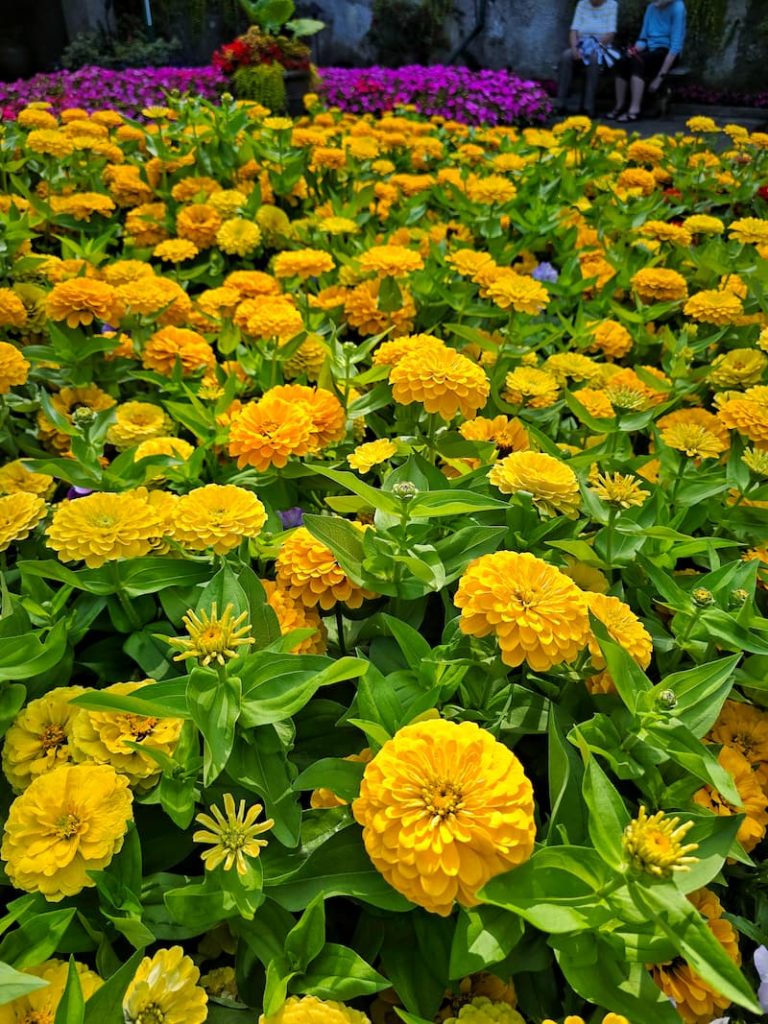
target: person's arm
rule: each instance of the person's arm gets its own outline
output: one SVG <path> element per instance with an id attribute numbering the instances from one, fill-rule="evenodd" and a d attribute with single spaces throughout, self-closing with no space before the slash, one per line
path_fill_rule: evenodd
<path id="1" fill-rule="evenodd" d="M 673 18 L 671 34 L 670 48 L 656 78 L 650 83 L 649 90 L 654 93 L 660 88 L 664 78 L 673 65 L 675 60 L 682 50 L 684 40 L 686 11 L 682 3 L 672 12 Z"/>
<path id="2" fill-rule="evenodd" d="M 579 46 L 580 36 L 579 31 L 572 28 L 570 32 L 570 37 L 569 41 L 571 50 L 574 57 L 580 57 Z"/>
<path id="3" fill-rule="evenodd" d="M 572 52 L 575 57 L 579 57 L 579 50 L 578 46 L 580 39 L 581 33 L 584 27 L 583 14 L 583 6 L 580 1 L 576 7 L 570 30 L 569 43 Z"/>
<path id="4" fill-rule="evenodd" d="M 633 48 L 635 50 L 642 50 L 646 49 L 647 43 L 646 41 L 648 32 L 648 22 L 650 14 L 650 6 L 646 10 L 644 17 L 640 35 Z"/>

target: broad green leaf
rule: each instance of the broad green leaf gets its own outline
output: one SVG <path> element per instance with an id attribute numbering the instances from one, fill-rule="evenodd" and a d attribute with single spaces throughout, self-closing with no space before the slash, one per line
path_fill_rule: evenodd
<path id="1" fill-rule="evenodd" d="M 308 515 L 304 517 L 304 525 L 314 537 L 330 549 L 341 567 L 354 582 L 361 583 L 360 568 L 364 556 L 362 532 L 350 521 L 339 517 Z"/>
<path id="2" fill-rule="evenodd" d="M 204 737 L 204 783 L 207 787 L 219 776 L 225 767 L 233 746 L 236 726 L 241 710 L 242 687 L 240 679 L 234 676 L 227 676 L 221 680 L 212 670 L 195 667 L 189 677 L 186 689 L 186 697 L 189 714 Z"/>
<path id="3" fill-rule="evenodd" d="M 310 962 L 320 954 L 325 944 L 325 912 L 324 897 L 319 893 L 309 904 L 298 923 L 293 927 L 286 937 L 284 943 L 284 949 L 285 955 L 292 966 L 298 970 L 305 970 Z"/>
<path id="4" fill-rule="evenodd" d="M 327 943 L 322 950 L 312 961 L 302 975 L 289 985 L 289 990 L 314 995 L 319 998 L 343 1001 L 373 994 L 390 986 L 390 982 L 380 974 L 355 952 L 347 947 L 334 943 Z"/>
<path id="5" fill-rule="evenodd" d="M 18 971 L 5 962 L 0 962 L 0 1005 L 4 1005 L 44 987 L 48 984 L 44 979 Z"/>
<path id="6" fill-rule="evenodd" d="M 322 758 L 300 774 L 293 784 L 293 788 L 298 791 L 325 788 L 348 802 L 357 797 L 365 767 L 363 763 L 340 758 Z"/>
<path id="7" fill-rule="evenodd" d="M 454 981 L 487 968 L 506 959 L 522 937 L 524 926 L 520 917 L 499 907 L 480 906 L 473 908 L 462 908 L 457 919 L 450 956 L 450 976 Z"/>
<path id="8" fill-rule="evenodd" d="M 75 915 L 75 909 L 63 909 L 35 915 L 22 920 L 17 928 L 7 934 L 0 945 L 0 960 L 18 969 L 35 966 L 50 958 L 58 949 Z"/>
<path id="9" fill-rule="evenodd" d="M 596 758 L 591 756 L 586 766 L 582 792 L 589 811 L 589 833 L 596 850 L 607 864 L 619 872 L 623 868 L 624 861 L 622 838 L 624 830 L 629 823 L 630 817 L 619 794 L 599 765 Z"/>
<path id="10" fill-rule="evenodd" d="M 643 695 L 642 706 L 647 710 L 653 710 L 660 693 L 665 690 L 671 690 L 677 698 L 677 703 L 673 710 L 674 717 L 680 720 L 697 737 L 703 737 L 714 724 L 733 685 L 733 675 L 740 659 L 739 654 L 698 666 L 691 669 L 668 676 L 648 693 Z"/>
<path id="11" fill-rule="evenodd" d="M 56 1010 L 54 1024 L 84 1024 L 85 1004 L 79 976 L 74 958 L 70 956 L 66 985 Z"/>

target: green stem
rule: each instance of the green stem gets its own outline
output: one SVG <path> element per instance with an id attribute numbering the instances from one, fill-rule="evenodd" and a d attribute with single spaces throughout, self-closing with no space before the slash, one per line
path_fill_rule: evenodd
<path id="1" fill-rule="evenodd" d="M 127 596 L 123 591 L 117 562 L 111 562 L 111 573 L 115 587 L 115 595 L 118 599 L 122 609 L 133 631 L 137 631 L 142 628 L 142 624 L 133 606 Z"/>
<path id="2" fill-rule="evenodd" d="M 335 616 L 337 628 L 339 648 L 342 656 L 346 656 L 347 652 L 344 636 L 344 629 L 343 614 L 338 601 L 335 607 Z"/>
<path id="3" fill-rule="evenodd" d="M 674 505 L 679 488 L 684 476 L 686 465 L 686 459 L 681 455 L 679 465 L 674 479 L 670 497 L 670 505 Z"/>

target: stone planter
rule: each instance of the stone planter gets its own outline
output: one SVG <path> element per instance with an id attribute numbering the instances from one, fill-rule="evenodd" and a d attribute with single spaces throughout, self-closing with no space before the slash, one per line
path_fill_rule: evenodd
<path id="1" fill-rule="evenodd" d="M 305 113 L 303 98 L 305 94 L 311 90 L 311 75 L 309 70 L 286 70 L 284 76 L 286 95 L 286 112 L 289 116 L 298 117 Z"/>

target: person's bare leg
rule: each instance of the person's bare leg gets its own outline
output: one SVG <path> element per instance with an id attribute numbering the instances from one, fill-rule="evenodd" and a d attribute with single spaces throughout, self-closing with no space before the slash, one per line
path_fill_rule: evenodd
<path id="1" fill-rule="evenodd" d="M 626 100 L 628 83 L 626 79 L 616 76 L 615 81 L 615 105 L 613 110 L 607 117 L 614 118 L 623 110 Z"/>
<path id="2" fill-rule="evenodd" d="M 645 85 L 643 78 L 633 75 L 630 82 L 631 100 L 629 111 L 629 115 L 639 115 L 641 108 Z"/>

